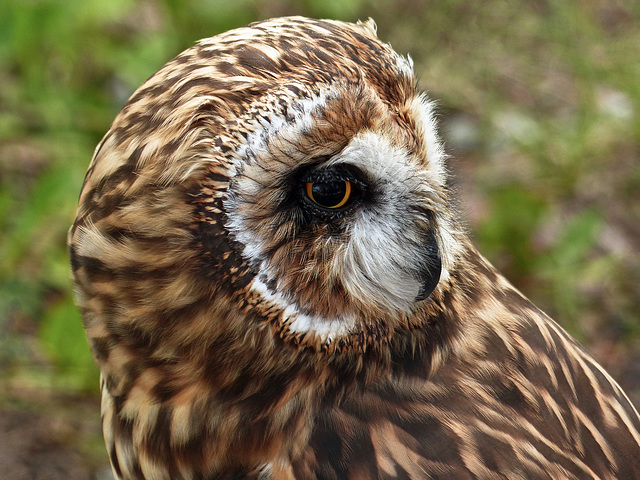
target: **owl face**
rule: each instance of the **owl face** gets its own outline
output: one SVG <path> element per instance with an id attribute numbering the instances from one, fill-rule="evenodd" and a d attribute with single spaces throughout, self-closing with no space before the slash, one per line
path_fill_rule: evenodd
<path id="1" fill-rule="evenodd" d="M 86 179 L 71 240 L 79 303 L 91 302 L 84 316 L 91 336 L 105 336 L 103 317 L 108 316 L 124 330 L 161 332 L 181 344 L 191 341 L 179 327 L 184 317 L 198 326 L 189 333 L 196 338 L 214 338 L 227 328 L 253 329 L 262 322 L 276 327 L 277 334 L 316 347 L 365 336 L 380 339 L 400 325 L 424 321 L 416 312 L 433 306 L 430 299 L 446 281 L 456 256 L 455 223 L 448 203 L 443 151 L 436 134 L 432 103 L 417 92 L 411 64 L 376 38 L 373 23 L 352 25 L 339 22 L 286 18 L 261 23 L 205 40 L 167 64 L 132 96 L 97 149 Z M 109 285 L 94 280 L 111 278 Z"/>
<path id="2" fill-rule="evenodd" d="M 440 213 L 445 201 L 440 192 L 445 189 L 441 149 L 434 134 L 430 103 L 419 96 L 410 97 L 404 105 L 391 107 L 372 90 L 362 85 L 337 82 L 303 98 L 287 98 L 283 106 L 262 119 L 240 150 L 224 201 L 228 230 L 240 247 L 240 254 L 256 274 L 250 289 L 284 310 L 284 323 L 293 333 L 318 334 L 324 342 L 377 321 L 410 314 L 416 304 L 429 296 L 442 276 L 443 250 L 440 228 Z"/>

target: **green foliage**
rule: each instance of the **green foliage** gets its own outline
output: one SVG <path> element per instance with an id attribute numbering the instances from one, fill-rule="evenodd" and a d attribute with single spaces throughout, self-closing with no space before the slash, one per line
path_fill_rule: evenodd
<path id="1" fill-rule="evenodd" d="M 589 306 L 585 292 L 579 288 L 574 288 L 583 286 L 585 281 L 598 280 L 599 272 L 592 269 L 594 263 L 589 262 L 589 256 L 597 243 L 597 236 L 603 226 L 603 220 L 601 214 L 594 210 L 585 210 L 566 221 L 561 232 L 546 254 L 542 256 L 535 262 L 539 278 L 544 282 L 544 289 L 551 298 L 555 309 L 564 320 L 565 326 L 574 332 L 578 337 L 585 337 L 579 322 L 581 311 Z"/>
<path id="2" fill-rule="evenodd" d="M 532 259 L 536 256 L 532 242 L 532 232 L 537 229 L 545 207 L 544 203 L 521 186 L 506 186 L 491 192 L 490 201 L 492 215 L 478 228 L 477 235 L 480 242 L 485 246 L 484 253 L 499 260 L 503 269 L 507 269 L 506 275 L 520 277 L 530 274 L 533 267 Z"/>
<path id="3" fill-rule="evenodd" d="M 70 299 L 66 298 L 52 306 L 45 312 L 40 330 L 40 339 L 46 351 L 56 366 L 54 383 L 57 388 L 63 388 L 67 390 L 95 391 L 97 387 L 98 370 L 86 346 L 86 338 L 79 312 L 77 308 Z"/>

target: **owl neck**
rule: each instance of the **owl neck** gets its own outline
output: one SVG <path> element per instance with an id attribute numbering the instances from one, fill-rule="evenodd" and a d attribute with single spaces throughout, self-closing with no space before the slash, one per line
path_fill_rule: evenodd
<path id="1" fill-rule="evenodd" d="M 129 343 L 129 353 L 117 359 L 112 352 L 109 363 L 103 365 L 103 425 L 106 439 L 113 439 L 110 448 L 112 462 L 121 462 L 115 451 L 132 451 L 139 462 L 146 458 L 165 459 L 164 468 L 170 472 L 186 466 L 194 472 L 220 473 L 238 465 L 260 465 L 267 459 L 301 454 L 312 431 L 319 411 L 339 404 L 353 392 L 398 376 L 417 376 L 425 379 L 434 374 L 455 348 L 465 327 L 457 323 L 483 286 L 500 281 L 492 267 L 471 250 L 464 259 L 473 274 L 464 276 L 453 271 L 451 285 L 439 289 L 399 328 L 365 348 L 348 348 L 323 351 L 300 345 L 278 335 L 276 327 L 245 315 L 242 323 L 235 312 L 221 309 L 220 305 L 234 305 L 228 299 L 218 302 L 218 311 L 203 310 L 200 317 L 192 317 L 184 327 L 210 326 L 211 318 L 217 318 L 222 327 L 243 324 L 255 325 L 251 330 L 222 328 L 216 337 L 192 337 L 189 342 L 175 338 L 171 348 L 151 338 Z M 125 362 L 124 358 L 145 358 L 140 363 Z"/>

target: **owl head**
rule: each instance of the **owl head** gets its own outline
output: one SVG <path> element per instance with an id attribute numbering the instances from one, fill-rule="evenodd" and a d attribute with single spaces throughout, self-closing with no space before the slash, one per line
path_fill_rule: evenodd
<path id="1" fill-rule="evenodd" d="M 236 337 L 258 330 L 316 349 L 380 341 L 402 326 L 426 323 L 446 285 L 457 254 L 456 223 L 448 198 L 443 150 L 437 136 L 432 103 L 417 90 L 411 62 L 377 39 L 373 22 L 353 24 L 291 17 L 257 23 L 202 41 L 172 60 L 133 94 L 97 148 L 81 193 L 78 215 L 69 238 L 78 299 L 96 358 L 100 361 L 121 336 L 145 348 L 149 355 L 175 355 L 178 348 L 197 340 L 208 346 L 225 331 Z"/>

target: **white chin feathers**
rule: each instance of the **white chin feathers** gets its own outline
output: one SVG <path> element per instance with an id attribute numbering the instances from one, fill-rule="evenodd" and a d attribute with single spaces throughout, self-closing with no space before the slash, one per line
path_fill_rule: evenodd
<path id="1" fill-rule="evenodd" d="M 320 342 L 328 345 L 337 339 L 348 334 L 355 324 L 354 318 L 333 318 L 329 319 L 319 316 L 312 316 L 300 313 L 297 305 L 291 302 L 278 293 L 270 290 L 264 282 L 256 276 L 251 285 L 252 291 L 260 295 L 264 300 L 273 304 L 282 309 L 282 321 L 289 329 L 294 334 L 314 334 L 319 338 Z"/>

